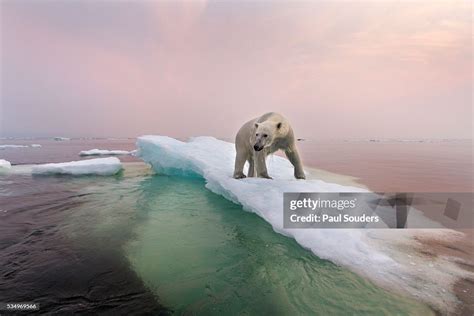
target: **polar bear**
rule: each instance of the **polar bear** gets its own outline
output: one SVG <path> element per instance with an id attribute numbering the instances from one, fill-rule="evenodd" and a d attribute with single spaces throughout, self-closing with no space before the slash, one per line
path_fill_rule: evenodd
<path id="1" fill-rule="evenodd" d="M 294 167 L 294 176 L 298 179 L 305 179 L 302 163 L 296 147 L 296 143 L 293 130 L 288 121 L 281 115 L 277 113 L 271 112 L 263 115 L 244 124 L 237 133 L 235 142 L 236 150 L 236 155 L 234 172 L 233 177 L 237 179 L 246 177 L 243 172 L 245 162 L 249 161 L 249 166 L 248 177 L 254 177 L 254 176 L 272 179 L 268 174 L 266 166 L 266 157 L 280 149 L 284 151 L 286 155 Z"/>

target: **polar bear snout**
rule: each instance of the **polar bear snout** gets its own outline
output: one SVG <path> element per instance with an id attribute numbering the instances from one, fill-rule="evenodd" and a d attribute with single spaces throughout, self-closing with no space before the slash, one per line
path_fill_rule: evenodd
<path id="1" fill-rule="evenodd" d="M 268 141 L 268 138 L 266 134 L 265 135 L 265 136 L 260 135 L 257 133 L 254 140 L 254 144 L 253 149 L 258 152 L 259 151 L 260 151 L 264 148 Z"/>
<path id="2" fill-rule="evenodd" d="M 255 144 L 253 147 L 255 151 L 260 151 L 265 147 L 261 146 L 260 146 L 256 144 Z"/>

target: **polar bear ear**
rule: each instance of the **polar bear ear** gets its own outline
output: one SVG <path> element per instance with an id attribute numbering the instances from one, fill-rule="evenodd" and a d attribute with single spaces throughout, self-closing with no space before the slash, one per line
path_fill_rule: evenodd
<path id="1" fill-rule="evenodd" d="M 255 123 L 255 128 L 258 128 L 259 125 L 257 124 L 259 123 Z"/>
<path id="2" fill-rule="evenodd" d="M 277 127 L 276 125 L 277 129 L 280 129 L 282 125 L 282 123 L 281 122 L 277 123 Z"/>

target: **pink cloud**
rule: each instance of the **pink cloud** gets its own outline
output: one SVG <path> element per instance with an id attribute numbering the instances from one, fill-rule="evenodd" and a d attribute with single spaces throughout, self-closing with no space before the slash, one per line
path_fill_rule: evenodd
<path id="1" fill-rule="evenodd" d="M 472 59 L 471 42 L 471 20 L 463 2 L 382 2 L 349 3 L 345 2 L 273 2 L 256 4 L 202 2 L 141 2 L 133 4 L 144 8 L 130 18 L 113 20 L 113 16 L 103 20 L 108 31 L 101 37 L 101 29 L 92 29 L 87 22 L 69 25 L 67 20 L 46 19 L 34 9 L 28 10 L 11 2 L 3 5 L 3 62 L 7 63 L 4 84 L 7 97 L 15 106 L 7 104 L 4 113 L 32 120 L 32 130 L 55 134 L 66 128 L 73 133 L 84 132 L 84 121 L 88 127 L 86 133 L 132 135 L 151 132 L 182 136 L 204 134 L 231 136 L 242 121 L 270 110 L 281 111 L 292 119 L 306 137 L 384 136 L 389 137 L 470 137 L 470 92 Z M 43 120 L 33 120 L 27 100 L 28 96 L 35 99 L 36 112 Z M 143 23 L 128 32 L 126 27 L 111 26 L 139 20 Z M 26 92 L 22 97 L 8 91 L 18 91 L 19 87 Z M 19 128 L 6 124 L 13 132 L 20 133 Z M 62 119 L 50 121 L 51 112 Z M 45 88 L 39 91 L 34 81 L 38 81 Z M 55 12 L 63 17 L 72 12 Z M 100 14 L 95 24 L 101 25 Z"/>

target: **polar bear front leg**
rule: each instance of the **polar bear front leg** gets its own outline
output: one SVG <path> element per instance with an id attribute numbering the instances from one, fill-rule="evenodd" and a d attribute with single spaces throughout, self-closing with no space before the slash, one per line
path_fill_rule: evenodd
<path id="1" fill-rule="evenodd" d="M 236 154 L 235 164 L 233 178 L 238 179 L 246 178 L 245 174 L 243 173 L 243 169 L 246 161 L 247 159 L 247 154 L 242 152 L 243 151 L 237 151 Z"/>
<path id="2" fill-rule="evenodd" d="M 249 161 L 249 164 L 248 175 L 246 176 L 250 177 L 254 177 L 255 175 L 255 166 L 253 156 L 252 154 L 251 156 L 248 161 Z"/>
<path id="3" fill-rule="evenodd" d="M 285 152 L 286 155 L 294 167 L 294 175 L 296 179 L 305 179 L 305 175 L 300 157 L 299 156 L 297 149 L 293 147 L 294 148 L 288 148 Z"/>
<path id="4" fill-rule="evenodd" d="M 257 177 L 272 179 L 268 174 L 266 166 L 266 154 L 264 150 L 260 150 L 262 151 L 256 152 L 254 154 L 254 158 L 256 169 Z"/>

